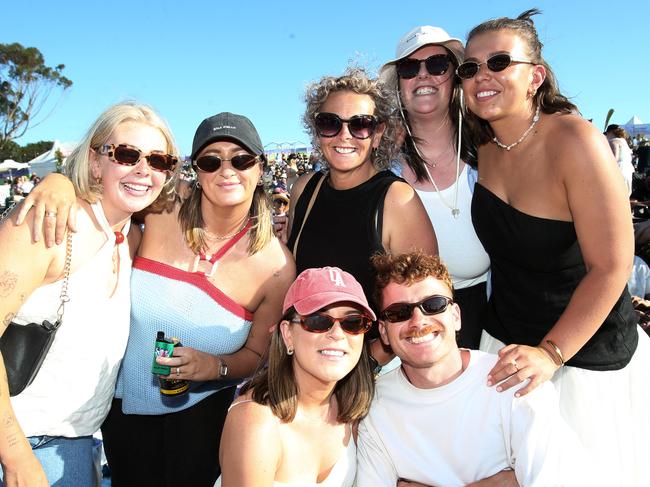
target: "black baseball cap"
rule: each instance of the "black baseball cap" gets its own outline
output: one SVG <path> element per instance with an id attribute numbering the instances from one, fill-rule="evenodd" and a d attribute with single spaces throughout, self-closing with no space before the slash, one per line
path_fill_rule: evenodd
<path id="1" fill-rule="evenodd" d="M 196 130 L 193 141 L 191 158 L 194 160 L 202 149 L 211 143 L 223 140 L 229 140 L 237 143 L 245 148 L 257 156 L 263 154 L 263 146 L 258 133 L 255 127 L 247 117 L 227 112 L 222 112 L 203 120 Z"/>

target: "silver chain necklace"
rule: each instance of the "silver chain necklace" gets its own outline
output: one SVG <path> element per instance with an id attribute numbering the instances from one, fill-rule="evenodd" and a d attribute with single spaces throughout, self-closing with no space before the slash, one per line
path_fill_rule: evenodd
<path id="1" fill-rule="evenodd" d="M 531 124 L 518 140 L 511 144 L 507 145 L 498 140 L 496 136 L 493 137 L 493 142 L 500 148 L 509 151 L 514 147 L 520 144 L 529 134 L 535 126 L 539 120 L 540 110 L 540 106 L 538 105 L 534 116 Z"/>

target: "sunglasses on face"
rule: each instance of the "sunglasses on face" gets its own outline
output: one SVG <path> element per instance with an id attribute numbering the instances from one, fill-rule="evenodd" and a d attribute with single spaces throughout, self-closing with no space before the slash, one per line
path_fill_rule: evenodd
<path id="1" fill-rule="evenodd" d="M 315 115 L 315 127 L 319 136 L 329 138 L 334 137 L 339 134 L 342 129 L 344 123 L 348 123 L 348 129 L 351 135 L 358 139 L 366 139 L 372 136 L 375 132 L 379 124 L 379 120 L 373 115 L 357 115 L 353 116 L 348 119 L 344 119 L 333 113 L 322 112 Z"/>
<path id="2" fill-rule="evenodd" d="M 504 70 L 514 63 L 536 64 L 528 60 L 519 59 L 513 58 L 509 53 L 504 53 L 502 54 L 495 54 L 482 63 L 474 61 L 467 61 L 460 64 L 456 70 L 456 74 L 462 79 L 470 79 L 476 75 L 483 64 L 487 65 L 488 69 L 493 72 L 500 72 Z"/>
<path id="3" fill-rule="evenodd" d="M 442 313 L 446 310 L 448 306 L 454 302 L 450 297 L 439 295 L 432 295 L 417 303 L 394 303 L 387 307 L 381 314 L 382 319 L 389 322 L 402 322 L 411 319 L 415 308 L 419 308 L 422 313 L 429 316 Z"/>
<path id="4" fill-rule="evenodd" d="M 144 154 L 140 149 L 134 146 L 123 144 L 116 145 L 112 144 L 106 144 L 97 151 L 101 154 L 106 155 L 111 161 L 121 165 L 134 166 L 144 157 L 151 168 L 158 171 L 173 171 L 178 161 L 176 157 L 160 151 L 152 151 L 148 154 Z"/>
<path id="5" fill-rule="evenodd" d="M 323 333 L 328 332 L 337 321 L 344 332 L 354 335 L 362 334 L 368 331 L 372 324 L 371 318 L 362 314 L 356 314 L 348 315 L 342 318 L 335 318 L 323 312 L 319 312 L 293 319 L 290 321 L 300 323 L 303 329 L 309 332 L 316 333 Z"/>
<path id="6" fill-rule="evenodd" d="M 251 154 L 240 154 L 229 159 L 225 159 L 215 155 L 206 155 L 198 157 L 192 164 L 195 170 L 198 170 L 211 173 L 217 171 L 221 166 L 224 161 L 230 161 L 233 168 L 240 171 L 246 170 L 254 166 L 258 161 L 258 157 Z"/>
<path id="7" fill-rule="evenodd" d="M 417 76 L 420 70 L 421 63 L 424 63 L 426 69 L 429 74 L 435 76 L 439 76 L 445 74 L 449 68 L 450 64 L 449 56 L 445 54 L 436 54 L 422 60 L 413 58 L 407 58 L 398 62 L 395 68 L 400 79 L 411 79 Z"/>

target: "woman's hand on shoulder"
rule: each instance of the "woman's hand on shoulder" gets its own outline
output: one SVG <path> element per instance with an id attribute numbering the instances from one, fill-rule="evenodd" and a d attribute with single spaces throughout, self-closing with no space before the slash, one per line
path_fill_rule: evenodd
<path id="1" fill-rule="evenodd" d="M 29 194 L 22 202 L 16 218 L 16 224 L 21 226 L 29 214 L 29 210 L 33 207 L 31 217 L 33 222 L 32 229 L 32 240 L 37 243 L 43 235 L 47 247 L 62 243 L 66 227 L 75 233 L 77 210 L 76 197 L 73 185 L 68 178 L 60 174 L 53 173 L 46 176 L 39 184 L 35 186 Z"/>
<path id="2" fill-rule="evenodd" d="M 488 374 L 488 386 L 496 386 L 497 392 L 502 392 L 527 381 L 526 385 L 515 392 L 515 396 L 519 397 L 527 394 L 544 382 L 551 379 L 559 367 L 544 350 L 539 347 L 534 347 L 523 345 L 511 344 L 501 349 L 498 353 L 499 359 Z"/>
<path id="3" fill-rule="evenodd" d="M 405 182 L 397 181 L 390 186 L 385 198 L 382 240 L 387 251 L 397 254 L 415 250 L 420 250 L 432 255 L 438 255 L 438 245 L 433 227 L 426 211 L 419 197 L 412 187 Z"/>
<path id="4" fill-rule="evenodd" d="M 272 486 L 277 468 L 281 460 L 281 447 L 279 427 L 279 420 L 273 414 L 269 407 L 252 401 L 242 401 L 241 404 L 236 404 L 229 410 L 225 423 L 221 439 L 219 458 L 222 469 L 222 487 L 268 487 Z"/>

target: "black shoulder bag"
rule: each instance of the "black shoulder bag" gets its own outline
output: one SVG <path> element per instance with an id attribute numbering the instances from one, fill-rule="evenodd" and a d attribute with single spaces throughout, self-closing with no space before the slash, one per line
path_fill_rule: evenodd
<path id="1" fill-rule="evenodd" d="M 10 396 L 15 396 L 21 393 L 26 387 L 32 383 L 38 373 L 54 339 L 56 333 L 62 323 L 65 303 L 69 301 L 67 293 L 71 262 L 72 236 L 68 231 L 66 246 L 66 255 L 64 267 L 64 276 L 60 298 L 61 302 L 57 311 L 57 321 L 53 324 L 46 320 L 41 323 L 30 323 L 26 325 L 22 325 L 11 322 L 0 339 L 0 346 L 8 378 Z"/>

